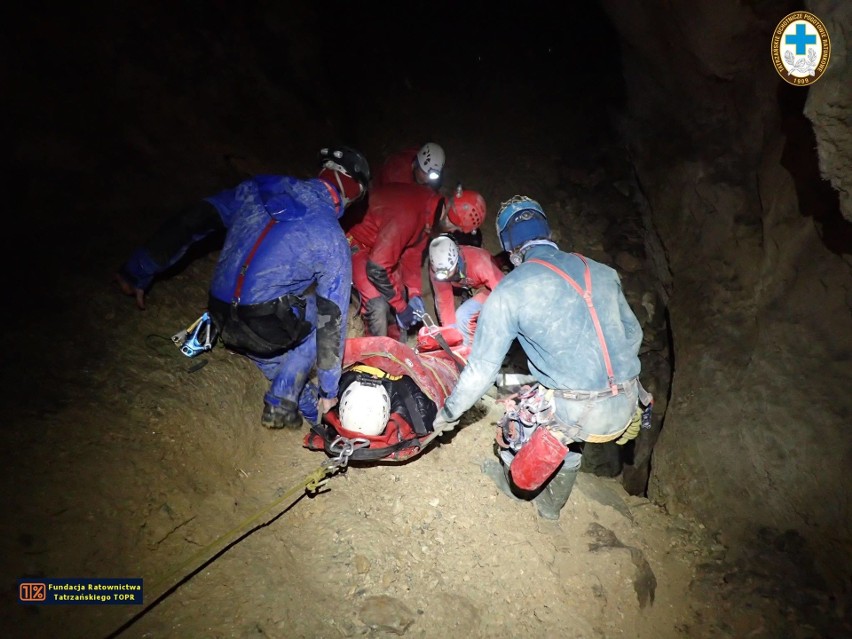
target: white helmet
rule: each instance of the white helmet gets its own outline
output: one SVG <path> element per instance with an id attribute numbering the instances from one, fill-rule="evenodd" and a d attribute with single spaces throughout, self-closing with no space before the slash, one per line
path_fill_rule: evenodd
<path id="1" fill-rule="evenodd" d="M 441 177 L 445 161 L 445 153 L 442 147 L 435 143 L 426 143 L 420 149 L 417 154 L 417 162 L 419 167 L 426 175 L 430 182 L 437 182 Z"/>
<path id="2" fill-rule="evenodd" d="M 458 245 L 453 238 L 447 235 L 442 235 L 431 241 L 429 248 L 429 257 L 431 269 L 437 279 L 441 281 L 445 281 L 451 278 L 455 273 L 458 267 L 460 254 Z"/>
<path id="3" fill-rule="evenodd" d="M 390 416 L 390 398 L 386 390 L 380 381 L 364 378 L 353 381 L 344 391 L 340 400 L 339 411 L 342 426 L 347 430 L 370 436 L 379 435 L 385 430 Z"/>

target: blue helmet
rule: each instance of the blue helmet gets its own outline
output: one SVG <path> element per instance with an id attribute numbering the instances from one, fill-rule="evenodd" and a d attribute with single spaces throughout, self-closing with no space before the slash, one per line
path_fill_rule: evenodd
<path id="1" fill-rule="evenodd" d="M 517 195 L 502 203 L 496 219 L 496 230 L 502 246 L 506 252 L 511 253 L 530 241 L 539 239 L 548 240 L 552 239 L 547 217 L 539 203 L 525 196 Z"/>

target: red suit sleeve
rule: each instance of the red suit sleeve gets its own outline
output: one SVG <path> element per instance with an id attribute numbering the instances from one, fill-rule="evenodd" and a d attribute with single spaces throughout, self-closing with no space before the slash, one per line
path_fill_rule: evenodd
<path id="1" fill-rule="evenodd" d="M 486 287 L 490 291 L 494 289 L 504 276 L 504 274 L 488 251 L 475 247 L 462 247 L 463 256 L 467 272 L 465 273 L 466 277 L 471 283 L 472 288 Z"/>
<path id="2" fill-rule="evenodd" d="M 422 238 L 413 245 L 404 250 L 401 261 L 401 267 L 402 281 L 408 292 L 409 297 L 422 297 L 422 273 L 423 257 L 426 246 L 426 234 L 422 233 Z"/>
<path id="3" fill-rule="evenodd" d="M 456 323 L 456 314 L 453 285 L 449 282 L 436 280 L 431 274 L 430 269 L 430 278 L 432 285 L 437 316 L 437 321 L 441 326 L 445 326 Z"/>

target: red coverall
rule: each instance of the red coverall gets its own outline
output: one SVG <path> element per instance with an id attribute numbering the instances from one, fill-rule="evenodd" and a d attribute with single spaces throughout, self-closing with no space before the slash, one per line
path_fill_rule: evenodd
<path id="1" fill-rule="evenodd" d="M 409 148 L 396 153 L 389 156 L 373 177 L 372 186 L 375 187 L 392 183 L 397 183 L 414 184 L 413 167 L 419 148 Z"/>
<path id="2" fill-rule="evenodd" d="M 427 187 L 416 184 L 387 184 L 370 190 L 368 208 L 363 220 L 351 228 L 347 235 L 352 251 L 353 285 L 361 297 L 361 311 L 370 334 L 374 336 L 387 336 L 389 310 L 398 313 L 406 308 L 408 299 L 422 296 L 421 270 L 423 257 L 431 228 L 443 197 Z"/>
<path id="3" fill-rule="evenodd" d="M 456 324 L 463 336 L 465 344 L 470 344 L 480 310 L 485 300 L 504 275 L 488 250 L 473 246 L 459 245 L 460 257 L 460 270 L 455 277 L 460 279 L 448 281 L 438 281 L 430 269 L 430 276 L 439 323 L 443 326 Z M 454 299 L 454 288 L 469 289 L 476 292 L 472 298 L 465 301 L 458 310 L 458 319 Z"/>

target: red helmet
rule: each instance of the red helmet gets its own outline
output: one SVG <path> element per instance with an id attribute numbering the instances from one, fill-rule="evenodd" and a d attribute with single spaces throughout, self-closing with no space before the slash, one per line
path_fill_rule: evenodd
<path id="1" fill-rule="evenodd" d="M 447 217 L 450 222 L 461 229 L 465 233 L 470 233 L 479 228 L 486 216 L 486 206 L 484 198 L 476 191 L 463 191 L 459 184 L 453 197 L 450 198 Z"/>

